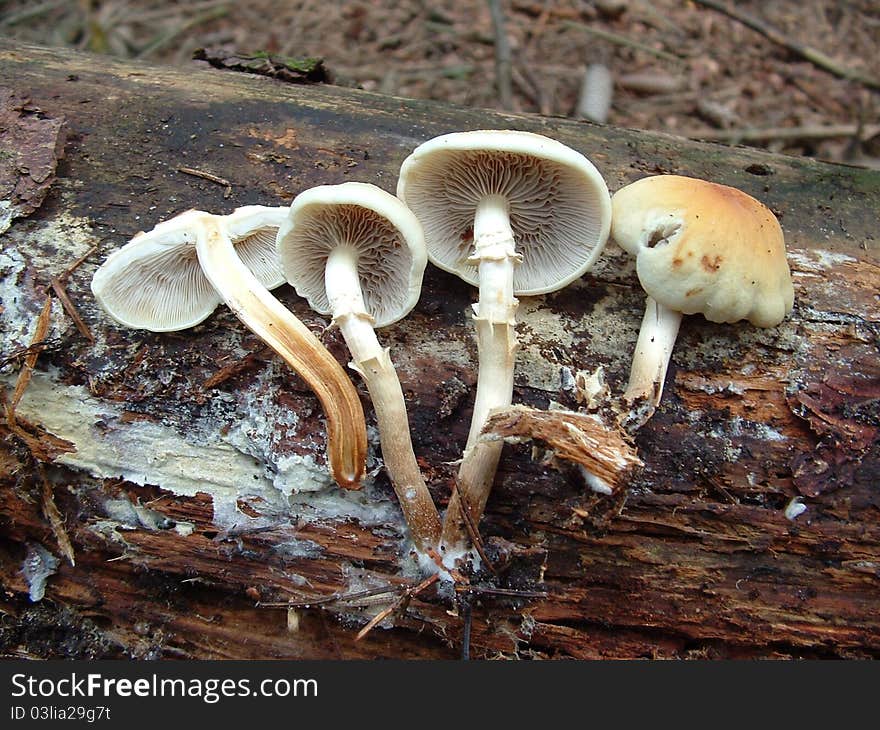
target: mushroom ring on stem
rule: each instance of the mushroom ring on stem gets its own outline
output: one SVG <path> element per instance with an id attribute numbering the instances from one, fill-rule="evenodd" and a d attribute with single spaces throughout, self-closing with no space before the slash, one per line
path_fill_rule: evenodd
<path id="1" fill-rule="evenodd" d="M 649 419 L 661 399 L 665 377 L 682 315 L 700 313 L 713 322 L 730 323 L 745 319 L 759 327 L 776 327 L 793 308 L 794 294 L 781 226 L 772 212 L 757 200 L 738 189 L 698 179 L 673 175 L 660 175 L 643 178 L 620 189 L 612 198 L 613 212 L 612 238 L 636 258 L 636 273 L 648 297 L 624 399 L 631 404 L 642 403 L 630 416 L 632 425 L 641 426 Z"/>
<path id="2" fill-rule="evenodd" d="M 320 186 L 305 191 L 295 198 L 286 221 L 280 227 L 277 238 L 278 254 L 286 278 L 317 312 L 330 315 L 342 333 L 353 359 L 351 365 L 365 380 L 376 414 L 383 458 L 415 546 L 423 555 L 437 548 L 440 531 L 439 515 L 414 455 L 403 392 L 388 351 L 379 344 L 374 328 L 392 324 L 408 314 L 418 301 L 427 257 L 421 225 L 409 209 L 397 198 L 371 184 L 350 182 L 338 185 Z"/>
<path id="3" fill-rule="evenodd" d="M 223 300 L 237 317 L 299 373 L 319 398 L 327 418 L 328 438 L 328 459 L 333 479 L 344 488 L 359 488 L 365 470 L 366 430 L 364 415 L 357 392 L 344 370 L 312 332 L 267 290 L 285 282 L 275 251 L 275 235 L 288 209 L 247 206 L 227 216 L 216 216 L 200 211 L 190 210 L 157 225 L 151 232 L 137 234 L 129 243 L 110 255 L 93 276 L 92 290 L 97 300 L 112 318 L 124 326 L 157 332 L 174 331 L 194 326 L 205 320 Z"/>
<path id="4" fill-rule="evenodd" d="M 458 476 L 460 486 L 451 499 L 444 522 L 441 545 L 447 566 L 463 553 L 467 538 L 459 494 L 463 496 L 475 525 L 482 515 L 500 457 L 502 442 L 477 440 L 492 409 L 511 405 L 516 342 L 515 325 L 518 302 L 514 295 L 536 295 L 558 290 L 583 275 L 598 257 L 609 235 L 611 214 L 610 196 L 602 176 L 585 156 L 557 141 L 537 134 L 510 130 L 483 130 L 448 134 L 422 143 L 403 163 L 396 192 L 423 224 L 430 262 L 479 287 L 478 301 L 474 306 L 479 361 L 475 404 L 467 443 Z"/>

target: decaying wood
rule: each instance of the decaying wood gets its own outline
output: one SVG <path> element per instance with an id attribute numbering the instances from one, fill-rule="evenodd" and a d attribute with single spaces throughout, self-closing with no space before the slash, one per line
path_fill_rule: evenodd
<path id="1" fill-rule="evenodd" d="M 54 180 L 58 159 L 63 153 L 65 138 L 63 117 L 54 118 L 45 116 L 29 99 L 25 89 L 21 89 L 16 93 L 7 88 L 0 90 L 0 202 L 0 234 L 10 225 L 12 219 L 28 215 L 39 207 Z"/>
<path id="2" fill-rule="evenodd" d="M 212 67 L 268 76 L 289 83 L 322 83 L 331 81 L 331 76 L 320 58 L 293 58 L 268 54 L 264 52 L 248 55 L 234 54 L 221 48 L 211 49 L 195 49 L 193 59 L 208 62 Z"/>
<path id="3" fill-rule="evenodd" d="M 293 87 L 265 78 L 205 70 L 156 68 L 1 42 L 0 85 L 29 98 L 49 118 L 67 120 L 67 152 L 48 195 L 31 215 L 16 219 L 0 239 L 1 385 L 10 393 L 26 354 L 40 354 L 13 416 L 32 441 L 27 445 L 7 428 L 0 449 L 0 652 L 13 656 L 294 658 L 457 657 L 467 627 L 471 657 L 880 657 L 880 301 L 876 217 L 880 204 L 880 173 L 551 118 L 495 114 L 330 87 Z M 394 191 L 399 164 L 416 145 L 439 133 L 484 127 L 518 128 L 548 134 L 589 156 L 613 190 L 645 174 L 673 171 L 736 186 L 770 205 L 784 226 L 796 291 L 795 310 L 772 331 L 685 318 L 674 352 L 662 405 L 634 440 L 643 467 L 610 496 L 589 490 L 576 470 L 553 469 L 524 444 L 507 444 L 480 531 L 496 574 L 473 575 L 455 590 L 441 581 L 415 593 L 423 578 L 407 551 L 399 510 L 379 462 L 362 494 L 339 494 L 326 477 L 324 429 L 315 397 L 224 309 L 192 331 L 164 335 L 122 330 L 98 310 L 88 286 L 99 261 L 138 231 L 189 207 L 225 213 L 243 204 L 282 205 L 309 186 L 360 179 Z M 644 302 L 630 260 L 610 244 L 593 270 L 561 293 L 521 300 L 515 402 L 535 409 L 580 407 L 575 374 L 603 367 L 612 400 L 624 388 Z M 448 503 L 472 406 L 477 351 L 466 312 L 476 293 L 453 277 L 429 267 L 421 300 L 411 316 L 378 334 L 393 351 L 410 408 L 416 452 L 437 504 Z M 57 307 L 42 349 L 29 348 L 50 282 L 96 244 L 99 249 L 65 280 L 65 290 L 94 343 Z M 345 362 L 341 336 L 284 286 L 277 294 Z M 64 534 L 76 563 L 44 561 L 45 595 L 33 603 L 22 567 L 27 555 L 67 553 Z M 231 195 L 212 181 L 176 173 L 180 167 L 211 171 L 231 183 Z M 387 616 L 359 642 L 354 638 L 376 616 Z M 288 631 L 288 604 L 298 612 L 298 630 Z"/>
<path id="4" fill-rule="evenodd" d="M 498 437 L 515 442 L 520 439 L 540 441 L 550 448 L 554 457 L 578 465 L 599 479 L 612 491 L 623 483 L 629 473 L 643 465 L 637 456 L 635 450 L 619 430 L 605 426 L 600 419 L 591 415 L 565 410 L 549 410 L 514 406 L 493 413 L 482 431 L 490 437 Z"/>

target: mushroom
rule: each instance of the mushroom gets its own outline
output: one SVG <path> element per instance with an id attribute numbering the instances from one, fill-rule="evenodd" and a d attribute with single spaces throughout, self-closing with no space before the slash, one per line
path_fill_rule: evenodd
<path id="1" fill-rule="evenodd" d="M 205 213 L 198 211 L 188 211 L 158 225 L 148 233 L 139 233 L 125 246 L 110 254 L 92 279 L 92 291 L 98 302 L 113 319 L 123 326 L 157 332 L 174 331 L 195 326 L 205 320 L 223 299 L 202 271 L 196 251 L 195 221 Z M 254 272 L 263 287 L 273 289 L 285 282 L 275 251 L 275 233 L 288 212 L 286 207 L 245 206 L 222 218 L 238 256 Z"/>
<path id="2" fill-rule="evenodd" d="M 231 213 L 221 217 L 236 254 L 262 285 L 271 290 L 277 288 L 286 282 L 277 257 L 276 240 L 278 228 L 287 216 L 289 206 L 271 207 L 256 205 L 238 207 Z"/>
<path id="3" fill-rule="evenodd" d="M 250 206 L 223 218 L 191 209 L 157 225 L 152 231 L 139 234 L 105 260 L 92 279 L 92 291 L 98 302 L 114 320 L 125 326 L 157 332 L 174 331 L 194 326 L 205 320 L 222 300 L 250 328 L 303 377 L 319 398 L 327 418 L 329 466 L 334 480 L 343 488 L 358 488 L 364 474 L 366 451 L 366 429 L 363 411 L 355 388 L 341 366 L 306 326 L 269 293 L 267 286 L 277 287 L 283 280 L 274 247 L 275 233 L 288 210 Z M 254 273 L 242 261 L 254 266 Z"/>
<path id="4" fill-rule="evenodd" d="M 422 222 L 431 262 L 479 288 L 478 302 L 474 306 L 479 361 L 475 402 L 469 434 L 459 473 L 458 491 L 451 498 L 444 522 L 441 546 L 445 549 L 447 566 L 453 563 L 464 547 L 466 536 L 459 495 L 463 495 L 474 525 L 478 522 L 489 494 L 503 444 L 499 441 L 477 441 L 492 409 L 511 405 L 516 342 L 515 321 L 518 302 L 514 295 L 537 295 L 557 290 L 581 276 L 595 262 L 609 235 L 611 213 L 610 196 L 602 176 L 585 156 L 555 140 L 537 134 L 510 130 L 482 130 L 447 134 L 428 141 L 416 148 L 402 164 L 397 193 Z"/>
<path id="5" fill-rule="evenodd" d="M 634 411 L 634 422 L 639 426 L 649 419 L 661 399 L 665 376 L 683 314 L 702 313 L 709 321 L 731 323 L 744 319 L 759 327 L 776 327 L 792 309 L 794 294 L 782 230 L 774 214 L 762 203 L 736 188 L 674 174 L 645 177 L 618 190 L 612 198 L 613 212 L 612 237 L 636 259 L 636 273 L 648 297 L 624 398 L 630 405 L 644 400 L 643 412 Z"/>
<path id="6" fill-rule="evenodd" d="M 408 314 L 418 301 L 427 257 L 421 225 L 409 209 L 395 197 L 371 184 L 351 182 L 312 188 L 299 194 L 293 202 L 288 219 L 281 225 L 277 236 L 278 256 L 286 278 L 317 312 L 330 316 L 341 331 L 353 359 L 351 365 L 364 379 L 374 406 L 384 461 L 416 548 L 424 555 L 436 549 L 440 531 L 439 516 L 414 455 L 403 391 L 387 349 L 381 346 L 373 328 L 390 325 Z"/>

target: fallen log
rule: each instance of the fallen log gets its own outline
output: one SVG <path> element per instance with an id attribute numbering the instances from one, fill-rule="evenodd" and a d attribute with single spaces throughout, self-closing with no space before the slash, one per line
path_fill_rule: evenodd
<path id="1" fill-rule="evenodd" d="M 163 68 L 0 41 L 0 86 L 13 90 L 8 115 L 64 122 L 64 157 L 27 191 L 52 183 L 45 198 L 8 220 L 0 254 L 0 382 L 8 395 L 0 460 L 0 652 L 5 656 L 248 658 L 455 658 L 470 614 L 470 656 L 558 658 L 705 657 L 880 657 L 880 257 L 876 230 L 880 173 L 548 117 L 502 114 L 331 87 L 286 85 L 272 79 L 212 70 Z M 739 187 L 772 207 L 785 229 L 796 294 L 795 311 L 771 331 L 686 318 L 676 347 L 662 404 L 634 439 L 643 467 L 611 495 L 591 490 L 579 471 L 529 443 L 507 444 L 480 531 L 495 570 L 453 590 L 447 585 L 404 594 L 423 579 L 406 550 L 403 523 L 371 436 L 372 478 L 358 494 L 338 491 L 327 476 L 322 415 L 313 394 L 223 308 L 192 331 L 161 335 L 120 329 L 96 306 L 88 286 L 102 259 L 139 231 L 192 206 L 223 214 L 244 204 L 282 205 L 309 186 L 358 179 L 393 191 L 400 163 L 418 143 L 441 133 L 476 128 L 518 128 L 549 135 L 589 156 L 613 190 L 648 173 L 680 173 Z M 644 303 L 631 261 L 610 244 L 591 273 L 558 294 L 523 299 L 514 402 L 534 408 L 587 408 L 579 383 L 601 365 L 613 400 L 623 392 Z M 429 266 L 420 303 L 408 318 L 378 334 L 393 352 L 409 403 L 415 448 L 436 502 L 445 507 L 467 432 L 475 380 L 476 348 L 467 314 L 474 290 Z M 278 296 L 345 362 L 342 339 L 285 286 Z M 397 601 L 400 607 L 358 642 L 357 632 Z M 27 361 L 33 369 L 16 403 L 12 393 Z M 49 327 L 34 337 L 49 296 Z M 357 382 L 369 420 L 375 422 L 365 391 Z M 40 149 L 56 150 L 57 138 L 45 138 Z M 53 122 L 42 133 L 61 134 Z"/>

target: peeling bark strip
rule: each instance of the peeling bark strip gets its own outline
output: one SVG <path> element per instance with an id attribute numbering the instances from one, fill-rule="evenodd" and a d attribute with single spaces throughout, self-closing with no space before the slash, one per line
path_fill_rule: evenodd
<path id="1" fill-rule="evenodd" d="M 217 69 L 224 69 L 267 76 L 289 83 L 327 83 L 333 81 L 321 58 L 298 58 L 273 55 L 263 52 L 246 55 L 231 53 L 222 49 L 210 49 L 198 48 L 193 53 L 193 59 L 206 62 Z"/>
<path id="2" fill-rule="evenodd" d="M 64 117 L 54 118 L 44 116 L 40 109 L 30 104 L 24 88 L 16 92 L 4 87 L 0 89 L 0 235 L 7 229 L 13 219 L 29 215 L 40 206 L 54 178 L 58 159 L 63 155 L 65 136 L 63 132 Z"/>
<path id="3" fill-rule="evenodd" d="M 549 135 L 589 156 L 613 190 L 650 172 L 676 172 L 739 187 L 774 209 L 785 231 L 796 294 L 794 313 L 772 331 L 689 318 L 682 326 L 659 410 L 634 439 L 643 467 L 612 496 L 589 491 L 575 472 L 547 468 L 527 445 L 507 444 L 479 531 L 497 574 L 468 585 L 470 657 L 880 657 L 880 471 L 878 247 L 875 212 L 880 208 L 880 173 L 548 118 L 493 114 L 330 87 L 288 86 L 267 79 L 198 69 L 164 69 L 0 42 L 0 84 L 29 97 L 47 119 L 66 119 L 71 135 L 64 167 L 36 215 L 17 220 L 3 235 L 0 250 L 0 384 L 11 395 L 51 282 L 96 245 L 100 248 L 65 280 L 65 290 L 95 342 L 54 307 L 45 343 L 13 417 L 46 461 L 43 479 L 23 441 L 7 435 L 0 444 L 0 652 L 20 656 L 370 658 L 453 658 L 460 655 L 468 610 L 457 611 L 448 586 L 414 590 L 423 579 L 410 559 L 394 494 L 381 468 L 360 494 L 342 494 L 326 477 L 324 427 L 316 397 L 273 356 L 264 353 L 236 366 L 260 345 L 229 312 L 220 310 L 186 337 L 122 330 L 109 321 L 90 296 L 89 280 L 103 257 L 139 231 L 190 207 L 224 213 L 244 204 L 282 204 L 312 185 L 360 179 L 393 191 L 400 163 L 418 143 L 451 130 L 514 127 Z M 553 403 L 578 411 L 577 375 L 602 367 L 613 399 L 623 391 L 645 301 L 630 261 L 610 245 L 587 277 L 555 295 L 521 299 L 514 403 L 545 411 Z M 467 317 L 472 289 L 430 266 L 419 304 L 409 317 L 381 333 L 394 355 L 410 409 L 415 451 L 436 501 L 446 505 L 467 433 L 475 381 L 476 347 Z M 344 364 L 344 342 L 287 287 L 278 295 Z M 233 193 L 209 180 L 176 173 L 185 164 L 229 179 Z M 560 435 L 559 425 L 529 418 L 528 435 Z M 288 600 L 300 614 L 297 632 L 288 631 Z M 378 623 L 360 642 L 354 638 L 379 615 Z M 364 389 L 358 386 L 369 420 L 374 417 Z M 797 498 L 806 511 L 785 509 Z"/>

